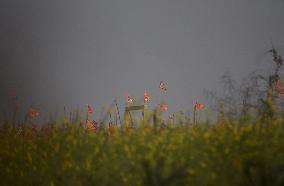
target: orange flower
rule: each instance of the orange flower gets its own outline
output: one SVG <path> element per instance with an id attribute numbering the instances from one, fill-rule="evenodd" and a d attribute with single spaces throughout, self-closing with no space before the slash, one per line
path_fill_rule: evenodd
<path id="1" fill-rule="evenodd" d="M 32 130 L 36 130 L 37 126 L 36 124 L 32 124 Z"/>
<path id="2" fill-rule="evenodd" d="M 166 85 L 163 81 L 160 81 L 159 87 L 161 91 L 162 90 L 166 91 L 167 90 Z"/>
<path id="3" fill-rule="evenodd" d="M 195 109 L 203 109 L 204 107 L 204 106 L 201 102 L 195 101 L 194 106 Z"/>
<path id="4" fill-rule="evenodd" d="M 31 118 L 35 118 L 35 117 L 39 116 L 39 112 L 34 109 L 31 107 L 29 109 L 29 115 Z"/>
<path id="5" fill-rule="evenodd" d="M 145 103 L 149 101 L 150 100 L 150 96 L 147 90 L 145 90 L 144 93 L 144 101 Z"/>
<path id="6" fill-rule="evenodd" d="M 275 83 L 275 89 L 276 89 L 278 93 L 283 94 L 284 94 L 284 90 L 283 87 L 282 89 L 280 85 L 280 81 L 278 78 Z"/>
<path id="7" fill-rule="evenodd" d="M 126 102 L 127 100 L 127 104 L 133 104 L 134 103 L 134 99 L 132 98 L 128 95 L 127 98 Z"/>
<path id="8" fill-rule="evenodd" d="M 158 105 L 160 106 L 159 107 L 160 111 L 167 111 L 168 109 L 168 108 L 167 104 L 162 103 Z"/>
<path id="9" fill-rule="evenodd" d="M 93 107 L 92 109 L 91 105 L 87 104 L 87 113 L 91 113 L 89 114 L 93 113 Z"/>

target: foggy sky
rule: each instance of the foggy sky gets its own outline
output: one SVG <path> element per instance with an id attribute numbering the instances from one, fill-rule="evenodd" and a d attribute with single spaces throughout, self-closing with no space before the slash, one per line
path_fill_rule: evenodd
<path id="1" fill-rule="evenodd" d="M 1 109 L 9 108 L 8 94 L 14 89 L 21 101 L 21 108 L 25 109 L 31 104 L 38 108 L 43 113 L 62 109 L 65 105 L 68 109 L 75 108 L 78 104 L 82 107 L 88 103 L 94 106 L 96 118 L 101 108 L 110 104 L 117 96 L 120 107 L 124 106 L 125 94 L 128 93 L 136 99 L 142 98 L 145 88 L 149 91 L 152 97 L 150 108 L 161 100 L 165 100 L 169 105 L 169 112 L 181 110 L 191 110 L 192 102 L 197 99 L 207 104 L 203 93 L 203 89 L 220 90 L 219 78 L 226 70 L 230 70 L 233 76 L 237 79 L 244 77 L 252 71 L 267 65 L 271 58 L 264 53 L 271 48 L 271 41 L 283 56 L 284 54 L 284 0 L 145 0 L 83 0 L 79 1 L 71 0 L 0 0 L 0 85 Z M 161 79 L 168 84 L 168 90 L 164 95 L 159 91 L 158 86 Z"/>

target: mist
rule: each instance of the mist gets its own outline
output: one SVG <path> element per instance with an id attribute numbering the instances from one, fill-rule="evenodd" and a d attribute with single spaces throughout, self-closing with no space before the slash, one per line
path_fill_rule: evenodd
<path id="1" fill-rule="evenodd" d="M 151 96 L 149 107 L 153 108 L 162 100 L 168 104 L 168 114 L 181 110 L 192 112 L 192 104 L 195 99 L 201 101 L 206 105 L 206 98 L 203 93 L 204 89 L 221 91 L 219 78 L 228 69 L 237 81 L 255 70 L 266 69 L 271 61 L 270 56 L 266 53 L 273 45 L 282 55 L 284 51 L 284 0 L 261 0 L 245 1 L 222 0 L 208 1 L 198 0 L 190 1 L 148 0 L 144 1 L 132 0 L 96 0 L 92 1 L 58 0 L 54 1 L 18 0 L 1 0 L 0 6 L 0 93 L 1 110 L 11 109 L 11 94 L 16 94 L 20 101 L 20 109 L 23 114 L 31 104 L 38 109 L 44 118 L 48 117 L 49 112 L 62 112 L 64 107 L 70 110 L 77 108 L 84 108 L 86 104 L 91 104 L 95 110 L 94 118 L 98 117 L 101 108 L 108 106 L 114 99 L 118 100 L 120 110 L 125 106 L 125 95 L 129 94 L 137 100 L 141 100 L 144 90 L 148 90 Z M 166 82 L 168 89 L 164 94 L 158 88 L 160 80 Z"/>

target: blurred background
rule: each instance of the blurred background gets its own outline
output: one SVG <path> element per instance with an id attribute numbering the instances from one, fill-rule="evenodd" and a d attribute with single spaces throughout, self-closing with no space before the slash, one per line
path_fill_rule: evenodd
<path id="1" fill-rule="evenodd" d="M 153 108 L 162 100 L 168 104 L 168 110 L 166 114 L 182 110 L 187 113 L 192 111 L 193 101 L 198 100 L 208 105 L 204 90 L 221 91 L 220 78 L 224 72 L 230 72 L 230 76 L 239 81 L 253 71 L 269 70 L 272 61 L 270 55 L 266 53 L 272 46 L 276 48 L 280 54 L 284 54 L 284 0 L 278 0 L 217 0 L 213 1 L 197 0 L 179 0 L 175 1 L 167 0 L 84 0 L 80 1 L 68 0 L 0 0 L 0 110 L 8 112 L 13 109 L 12 102 L 13 97 L 17 96 L 20 111 L 22 116 L 30 105 L 38 109 L 43 119 L 47 119 L 49 112 L 63 112 L 63 108 L 70 110 L 77 108 L 84 109 L 86 104 L 92 104 L 95 112 L 92 117 L 97 118 L 101 108 L 108 106 L 116 97 L 121 110 L 125 104 L 125 95 L 128 94 L 142 103 L 143 92 L 146 88 L 152 97 L 148 107 Z M 167 92 L 161 92 L 158 85 L 161 80 L 167 84 Z"/>

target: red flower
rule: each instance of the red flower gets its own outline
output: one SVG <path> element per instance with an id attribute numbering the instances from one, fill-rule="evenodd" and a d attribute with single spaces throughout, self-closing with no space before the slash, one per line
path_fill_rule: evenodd
<path id="1" fill-rule="evenodd" d="M 166 91 L 167 90 L 166 85 L 163 81 L 160 81 L 159 87 L 161 91 L 162 90 Z"/>
<path id="2" fill-rule="evenodd" d="M 149 101 L 150 100 L 150 96 L 148 92 L 147 91 L 146 89 L 144 92 L 144 101 L 145 103 Z"/>
<path id="3" fill-rule="evenodd" d="M 167 111 L 168 107 L 167 104 L 162 103 L 158 105 L 160 106 L 159 107 L 160 111 Z"/>
<path id="4" fill-rule="evenodd" d="M 93 107 L 92 109 L 91 105 L 87 104 L 87 113 L 91 113 L 89 114 L 93 113 Z"/>
<path id="5" fill-rule="evenodd" d="M 204 107 L 204 106 L 201 102 L 195 101 L 194 106 L 195 109 L 203 109 Z"/>
<path id="6" fill-rule="evenodd" d="M 31 107 L 29 109 L 29 116 L 32 118 L 34 118 L 38 116 L 39 114 L 40 113 Z"/>

